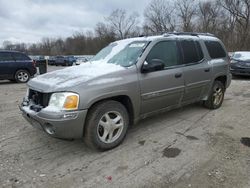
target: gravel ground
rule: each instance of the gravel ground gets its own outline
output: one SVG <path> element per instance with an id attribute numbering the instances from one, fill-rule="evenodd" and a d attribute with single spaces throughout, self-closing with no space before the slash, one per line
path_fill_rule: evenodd
<path id="1" fill-rule="evenodd" d="M 231 86 L 227 91 L 223 105 L 220 109 L 212 111 L 208 110 L 197 104 L 192 105 L 143 120 L 129 129 L 126 139 L 119 147 L 107 152 L 98 152 L 88 149 L 81 140 L 70 141 L 57 139 L 50 137 L 44 133 L 31 127 L 22 117 L 18 107 L 26 91 L 26 85 L 13 83 L 6 81 L 0 81 L 0 183 L 0 187 L 56 187 L 60 188 L 77 187 L 198 187 L 226 187 L 250 187 L 250 147 L 243 145 L 240 141 L 242 137 L 250 137 L 250 79 L 244 78 L 233 79 Z"/>

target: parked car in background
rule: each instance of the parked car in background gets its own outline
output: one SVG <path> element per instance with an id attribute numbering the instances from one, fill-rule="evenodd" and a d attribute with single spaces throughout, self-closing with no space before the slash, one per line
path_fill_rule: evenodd
<path id="1" fill-rule="evenodd" d="M 7 79 L 13 81 L 19 82 L 20 83 L 24 83 L 28 81 L 32 77 L 36 74 L 36 68 L 35 61 L 33 61 L 30 57 L 23 53 L 15 51 L 0 51 L 0 79 Z"/>
<path id="2" fill-rule="evenodd" d="M 55 63 L 56 57 L 54 56 L 49 56 L 48 61 L 48 65 L 55 65 Z"/>
<path id="3" fill-rule="evenodd" d="M 77 58 L 75 64 L 77 65 L 81 65 L 79 64 L 84 63 L 88 62 L 88 59 L 86 57 L 81 57 Z"/>
<path id="4" fill-rule="evenodd" d="M 234 52 L 231 57 L 230 70 L 233 76 L 234 75 L 250 76 L 250 51 L 236 51 L 238 52 Z"/>
<path id="5" fill-rule="evenodd" d="M 54 63 L 57 67 L 58 65 L 65 66 L 71 66 L 76 62 L 76 58 L 75 60 L 74 56 L 56 56 L 55 61 L 56 62 Z"/>
<path id="6" fill-rule="evenodd" d="M 222 42 L 212 35 L 195 33 L 168 33 L 160 36 L 132 38 L 113 42 L 102 50 L 88 62 L 76 67 L 67 68 L 42 75 L 31 80 L 28 84 L 29 89 L 21 105 L 24 118 L 32 124 L 52 136 L 62 138 L 83 138 L 88 146 L 100 150 L 106 150 L 118 146 L 123 140 L 127 132 L 128 126 L 148 116 L 200 101 L 209 109 L 217 109 L 221 107 L 226 89 L 231 84 L 231 75 L 229 71 L 229 57 Z"/>
<path id="7" fill-rule="evenodd" d="M 77 62 L 76 61 L 77 59 L 73 56 L 67 56 L 65 57 L 66 59 L 70 64 L 71 65 L 72 65 Z"/>

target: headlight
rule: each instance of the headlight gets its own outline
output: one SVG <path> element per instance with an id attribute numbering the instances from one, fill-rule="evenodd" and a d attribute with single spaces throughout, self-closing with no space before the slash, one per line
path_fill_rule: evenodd
<path id="1" fill-rule="evenodd" d="M 60 93 L 53 93 L 51 96 L 48 106 L 50 108 L 54 108 L 60 110 L 74 110 L 78 109 L 79 99 L 79 95 L 75 93 L 67 92 L 62 92 Z"/>
<path id="2" fill-rule="evenodd" d="M 235 60 L 231 60 L 230 63 L 233 64 L 237 63 L 239 62 Z"/>

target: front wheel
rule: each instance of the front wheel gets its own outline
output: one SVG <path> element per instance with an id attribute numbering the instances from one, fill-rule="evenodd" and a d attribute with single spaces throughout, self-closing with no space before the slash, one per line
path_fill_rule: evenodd
<path id="1" fill-rule="evenodd" d="M 21 83 L 25 83 L 29 81 L 30 77 L 30 73 L 28 71 L 24 70 L 18 70 L 15 75 L 15 78 L 16 82 Z"/>
<path id="2" fill-rule="evenodd" d="M 122 142 L 125 137 L 128 128 L 129 120 L 128 113 L 125 107 L 120 103 L 116 101 L 110 101 L 105 101 L 97 104 L 90 109 L 86 122 L 85 132 L 84 139 L 86 144 L 90 147 L 99 150 L 106 150 L 111 149 L 117 146 Z"/>
<path id="3" fill-rule="evenodd" d="M 209 95 L 208 100 L 204 101 L 204 106 L 210 109 L 218 109 L 222 105 L 224 98 L 225 88 L 224 84 L 220 81 L 216 80 L 213 85 L 212 90 Z"/>

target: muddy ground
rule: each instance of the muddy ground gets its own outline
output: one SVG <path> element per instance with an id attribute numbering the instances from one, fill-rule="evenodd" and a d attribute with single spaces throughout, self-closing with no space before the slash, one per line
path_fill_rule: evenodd
<path id="1" fill-rule="evenodd" d="M 26 85 L 13 83 L 6 81 L 0 81 L 0 187 L 56 187 L 60 188 L 77 187 L 197 187 L 226 187 L 250 187 L 250 147 L 243 145 L 240 141 L 242 137 L 250 137 L 250 79 L 244 78 L 237 78 L 232 81 L 231 87 L 227 90 L 224 103 L 220 109 L 211 111 L 198 104 L 192 105 L 143 120 L 138 124 L 130 128 L 125 140 L 119 147 L 107 152 L 98 152 L 88 149 L 81 140 L 68 141 L 52 138 L 42 132 L 31 127 L 22 117 L 18 107 L 26 91 Z M 242 141 L 247 144 L 247 140 Z"/>

